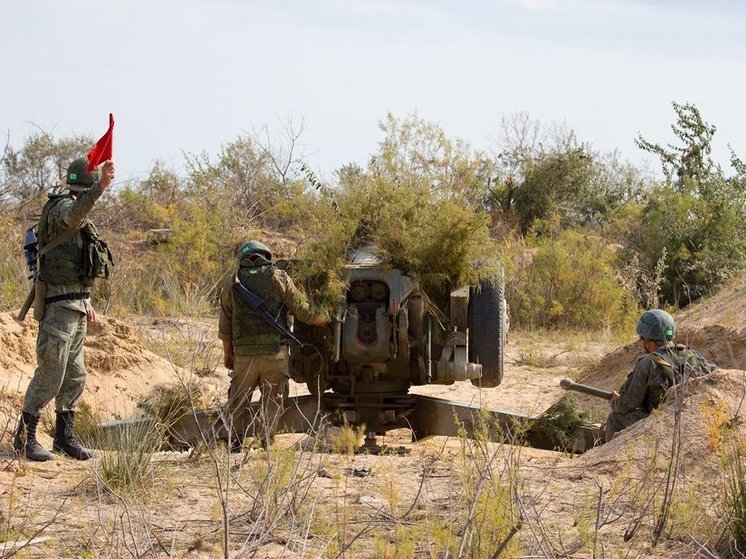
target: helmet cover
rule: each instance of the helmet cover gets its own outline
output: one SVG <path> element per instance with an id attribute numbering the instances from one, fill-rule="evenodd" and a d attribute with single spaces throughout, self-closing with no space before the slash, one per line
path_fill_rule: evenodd
<path id="1" fill-rule="evenodd" d="M 663 342 L 671 342 L 675 337 L 675 322 L 672 316 L 667 312 L 661 309 L 653 309 L 645 312 L 638 321 L 636 330 L 637 334 L 643 338 Z"/>

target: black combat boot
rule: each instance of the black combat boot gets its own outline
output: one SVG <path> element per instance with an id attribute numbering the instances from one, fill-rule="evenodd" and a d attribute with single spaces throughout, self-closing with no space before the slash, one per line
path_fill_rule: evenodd
<path id="1" fill-rule="evenodd" d="M 57 451 L 77 460 L 87 460 L 93 457 L 93 451 L 83 447 L 77 438 L 73 430 L 74 418 L 74 411 L 67 411 L 65 412 L 57 413 L 55 435 L 53 443 L 53 450 Z"/>
<path id="2" fill-rule="evenodd" d="M 36 439 L 36 432 L 40 417 L 24 412 L 23 411 L 14 439 L 14 449 L 18 455 L 25 454 L 26 458 L 33 461 L 47 461 L 53 459 L 53 454 L 42 447 Z"/>

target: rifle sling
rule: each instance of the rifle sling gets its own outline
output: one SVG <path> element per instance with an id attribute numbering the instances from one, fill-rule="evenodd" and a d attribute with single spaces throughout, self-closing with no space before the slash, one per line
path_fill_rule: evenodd
<path id="1" fill-rule="evenodd" d="M 71 228 L 64 231 L 59 235 L 39 250 L 38 255 L 40 257 L 59 245 L 74 234 L 79 229 Z"/>
<path id="2" fill-rule="evenodd" d="M 287 341 L 295 343 L 299 347 L 303 346 L 303 342 L 296 337 L 287 329 L 272 318 L 270 313 L 263 309 L 258 308 L 260 305 L 254 305 L 247 294 L 253 295 L 258 298 L 258 296 L 248 289 L 236 278 L 233 288 L 236 294 L 263 320 L 282 334 L 287 337 Z"/>

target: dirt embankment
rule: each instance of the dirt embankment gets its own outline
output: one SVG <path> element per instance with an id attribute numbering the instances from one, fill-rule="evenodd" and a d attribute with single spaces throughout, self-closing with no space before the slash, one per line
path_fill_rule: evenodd
<path id="1" fill-rule="evenodd" d="M 746 424 L 743 420 L 746 400 L 746 282 L 740 282 L 706 302 L 676 316 L 679 329 L 678 340 L 698 350 L 722 368 L 720 372 L 690 381 L 681 387 L 682 405 L 667 401 L 649 417 L 623 431 L 611 441 L 580 456 L 523 448 L 519 460 L 510 459 L 517 469 L 516 488 L 525 518 L 518 537 L 526 550 L 571 547 L 588 536 L 588 517 L 596 527 L 600 547 L 594 553 L 586 549 L 571 556 L 706 557 L 694 541 L 713 546 L 724 533 L 723 484 L 729 474 L 722 464 L 733 432 L 744 441 Z M 578 380 L 610 390 L 618 388 L 642 352 L 637 340 L 617 349 L 603 344 L 565 344 L 515 332 L 507 349 L 505 379 L 500 387 L 481 391 L 467 382 L 444 386 L 417 387 L 419 391 L 458 401 L 476 403 L 536 415 L 563 396 L 558 379 L 577 373 L 580 363 L 593 363 Z M 464 471 L 443 460 L 424 486 L 423 457 L 438 452 L 457 455 L 460 441 L 422 441 L 415 445 L 401 440 L 411 452 L 393 456 L 325 457 L 326 476 L 309 477 L 322 505 L 333 508 L 340 479 L 344 480 L 345 507 L 356 518 L 367 513 L 357 502 L 368 498 L 391 471 L 396 471 L 397 494 L 413 498 L 426 486 L 418 506 L 447 513 L 453 491 Z M 147 350 L 132 326 L 124 321 L 104 316 L 89 331 L 85 352 L 89 376 L 84 398 L 95 410 L 110 415 L 131 416 L 139 399 L 162 384 L 174 384 L 183 373 L 168 360 Z M 217 550 L 220 527 L 206 512 L 203 519 L 194 511 L 214 511 L 213 479 L 195 479 L 195 463 L 186 464 L 187 458 L 172 457 L 174 482 L 155 500 L 146 502 L 147 512 L 140 511 L 149 531 L 188 555 L 191 534 L 206 534 Z M 0 471 L 0 505 L 10 511 L 9 502 L 31 503 L 28 509 L 42 521 L 56 517 L 60 495 L 75 494 L 73 479 L 89 479 L 91 464 L 59 459 L 50 464 L 27 464 L 24 476 L 12 470 Z M 17 323 L 10 313 L 0 313 L 0 403 L 8 416 L 18 411 L 20 399 L 35 369 L 36 322 Z M 90 536 L 97 525 L 115 525 L 125 512 L 116 510 L 117 502 L 77 492 L 78 506 L 64 522 L 50 523 L 48 556 L 77 556 L 62 552 L 87 540 L 103 556 L 116 556 Z M 661 543 L 652 546 L 650 540 L 672 463 L 676 468 L 675 512 Z M 297 556 L 272 540 L 256 556 Z M 231 471 L 235 473 L 245 461 L 250 472 L 262 470 L 250 453 L 234 461 Z M 608 412 L 606 401 L 578 395 L 585 407 Z M 371 475 L 363 479 L 349 474 L 360 467 Z M 155 337 L 163 326 L 155 323 L 146 335 Z M 30 524 L 17 513 L 18 527 Z M 532 544 L 539 534 L 543 539 L 540 546 Z M 20 496 L 3 489 L 12 485 Z M 242 492 L 234 487 L 231 501 Z M 686 532 L 674 532 L 682 524 Z"/>
<path id="2" fill-rule="evenodd" d="M 168 360 L 148 350 L 138 338 L 133 328 L 125 321 L 100 315 L 96 323 L 89 324 L 85 347 L 85 361 L 88 376 L 83 400 L 104 418 L 133 416 L 138 402 L 158 386 L 176 382 L 187 373 L 176 367 Z M 0 344 L 4 351 L 0 355 L 0 392 L 16 398 L 25 392 L 36 366 L 36 353 L 35 349 L 38 327 L 36 322 L 29 319 L 19 324 L 12 313 L 0 313 Z"/>
<path id="3" fill-rule="evenodd" d="M 684 344 L 700 352 L 706 358 L 722 369 L 746 370 L 746 275 L 734 281 L 714 297 L 698 303 L 675 316 L 677 327 L 676 342 Z M 585 372 L 579 382 L 608 390 L 614 390 L 620 387 L 638 359 L 643 356 L 643 350 L 639 341 L 635 340 L 605 355 L 598 364 Z M 584 408 L 591 409 L 607 409 L 606 402 L 597 398 L 578 394 L 577 396 Z"/>

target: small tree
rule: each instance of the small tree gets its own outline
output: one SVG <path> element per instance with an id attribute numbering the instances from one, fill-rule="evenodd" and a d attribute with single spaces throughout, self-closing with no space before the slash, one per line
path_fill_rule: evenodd
<path id="1" fill-rule="evenodd" d="M 604 225 L 623 204 L 632 199 L 638 199 L 646 181 L 642 174 L 630 164 L 621 161 L 617 153 L 602 154 L 594 151 L 590 145 L 578 142 L 574 132 L 562 124 L 543 128 L 539 121 L 532 120 L 523 112 L 502 120 L 498 144 L 500 148 L 495 173 L 488 186 L 492 211 L 499 210 L 503 219 L 518 224 L 523 235 L 529 231 L 536 220 L 543 220 L 552 215 L 560 218 L 562 225 L 566 227 L 588 224 Z"/>
<path id="2" fill-rule="evenodd" d="M 716 128 L 706 123 L 695 106 L 689 103 L 683 105 L 673 102 L 678 121 L 671 128 L 684 145 L 663 147 L 638 137 L 637 142 L 639 147 L 660 157 L 666 181 L 654 189 L 639 215 L 639 221 L 628 228 L 625 241 L 629 259 L 640 260 L 649 273 L 664 256 L 668 264 L 661 286 L 662 299 L 669 304 L 684 305 L 717 288 L 729 277 L 743 268 L 746 258 L 746 182 L 740 160 L 733 154 L 732 162 L 737 175 L 726 178 L 721 168 L 710 159 L 712 137 Z"/>
<path id="3" fill-rule="evenodd" d="M 9 144 L 5 147 L 0 174 L 0 203 L 23 205 L 30 201 L 41 200 L 42 196 L 60 184 L 64 179 L 68 165 L 76 158 L 84 155 L 95 142 L 88 136 L 66 137 L 57 140 L 50 133 L 40 130 L 28 137 L 20 149 L 15 151 Z"/>

